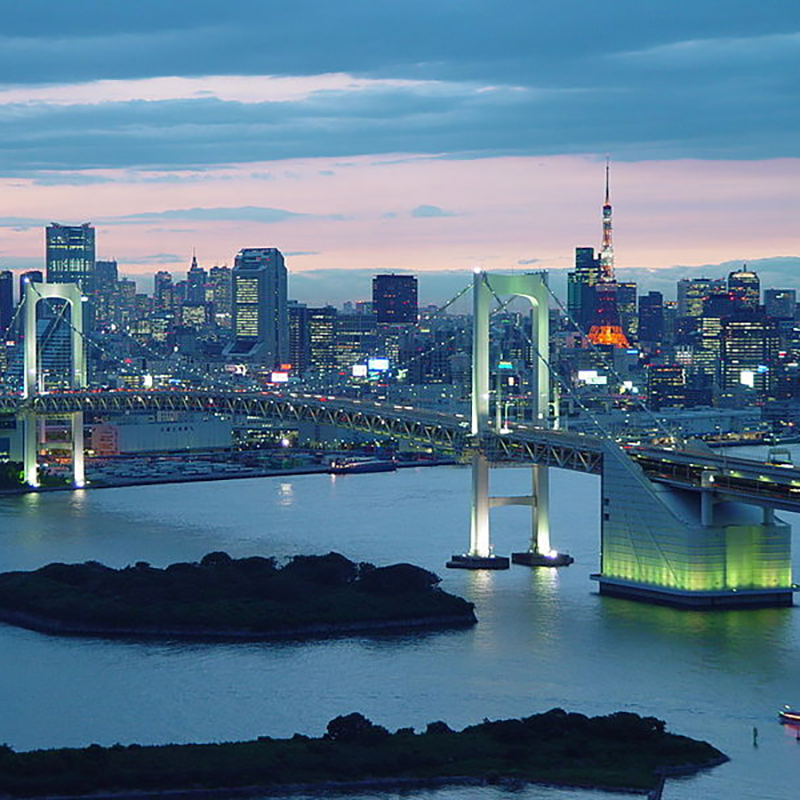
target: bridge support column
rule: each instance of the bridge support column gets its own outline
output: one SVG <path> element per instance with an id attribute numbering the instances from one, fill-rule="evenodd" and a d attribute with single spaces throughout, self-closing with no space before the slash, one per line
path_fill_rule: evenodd
<path id="1" fill-rule="evenodd" d="M 549 482 L 548 467 L 534 466 L 532 498 L 488 498 L 488 466 L 486 451 L 493 436 L 503 436 L 501 400 L 498 389 L 495 428 L 491 427 L 489 409 L 489 322 L 492 303 L 502 295 L 513 295 L 526 298 L 531 304 L 532 342 L 535 354 L 531 378 L 532 396 L 531 418 L 534 426 L 549 429 L 551 418 L 550 370 L 548 360 L 549 336 L 549 294 L 544 273 L 492 275 L 476 269 L 473 282 L 473 327 L 471 432 L 477 452 L 472 459 L 472 504 L 469 554 L 454 557 L 447 563 L 448 567 L 475 568 L 506 568 L 508 559 L 492 555 L 489 537 L 489 508 L 493 505 L 513 504 L 516 499 L 532 506 L 532 530 L 529 551 L 515 555 L 515 562 L 532 566 L 558 566 L 572 563 L 572 557 L 552 553 L 550 546 L 549 521 Z"/>
<path id="2" fill-rule="evenodd" d="M 85 477 L 84 450 L 84 412 L 76 412 L 71 415 L 72 462 L 73 472 L 73 488 L 84 488 L 86 484 Z"/>
<path id="3" fill-rule="evenodd" d="M 470 548 L 467 554 L 453 555 L 446 565 L 451 568 L 474 569 L 508 569 L 510 559 L 500 556 L 494 556 L 490 541 L 489 514 L 491 503 L 488 492 L 489 465 L 485 454 L 476 450 L 472 456 L 472 497 L 470 531 Z"/>
<path id="4" fill-rule="evenodd" d="M 531 532 L 529 550 L 522 552 L 514 552 L 511 557 L 513 563 L 528 566 L 565 566 L 571 564 L 574 560 L 570 555 L 552 550 L 550 541 L 549 506 L 549 467 L 542 465 L 534 465 L 532 469 L 532 499 Z"/>
<path id="5" fill-rule="evenodd" d="M 39 486 L 38 464 L 37 456 L 38 450 L 38 428 L 36 415 L 32 412 L 27 412 L 22 415 L 23 427 L 23 470 L 25 483 L 31 488 L 35 488 Z"/>
<path id="6" fill-rule="evenodd" d="M 713 517 L 714 501 L 713 493 L 710 491 L 701 491 L 701 525 L 704 527 L 711 527 L 714 523 Z"/>

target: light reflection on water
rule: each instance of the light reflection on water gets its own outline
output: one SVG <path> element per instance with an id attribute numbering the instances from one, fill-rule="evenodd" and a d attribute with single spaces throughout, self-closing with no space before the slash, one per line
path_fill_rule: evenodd
<path id="1" fill-rule="evenodd" d="M 444 560 L 468 546 L 469 471 L 454 467 L 356 476 L 334 481 L 323 475 L 0 497 L 0 569 L 29 569 L 51 561 L 98 560 L 118 567 L 142 559 L 159 566 L 222 549 L 237 557 L 339 551 L 356 561 L 416 563 L 441 574 L 443 587 L 474 601 L 480 622 L 474 629 L 375 637 L 345 637 L 302 642 L 219 644 L 57 638 L 0 626 L 0 739 L 20 748 L 98 743 L 232 740 L 261 735 L 320 734 L 331 717 L 356 710 L 391 728 L 444 719 L 456 728 L 490 718 L 525 715 L 558 706 L 592 715 L 626 709 L 665 718 L 672 730 L 710 740 L 734 758 L 730 764 L 698 777 L 669 783 L 664 800 L 697 796 L 714 800 L 791 797 L 800 781 L 799 745 L 775 719 L 783 703 L 800 703 L 800 640 L 796 608 L 694 613 L 600 597 L 588 576 L 598 568 L 598 482 L 594 477 L 553 471 L 551 511 L 554 547 L 574 554 L 577 563 L 564 570 L 513 568 L 502 572 L 444 570 Z M 494 547 L 500 555 L 527 548 L 529 516 L 500 508 L 492 517 Z M 458 788 L 408 793 L 409 797 L 494 799 L 508 796 L 503 788 Z M 529 490 L 528 470 L 507 470 L 497 478 L 499 494 L 522 494 Z M 521 796 L 560 800 L 587 796 L 531 786 Z M 759 727 L 759 748 L 752 748 L 752 727 Z"/>

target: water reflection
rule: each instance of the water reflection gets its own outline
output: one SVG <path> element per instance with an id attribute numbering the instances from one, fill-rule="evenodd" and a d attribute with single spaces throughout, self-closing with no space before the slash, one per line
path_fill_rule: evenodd
<path id="1" fill-rule="evenodd" d="M 683 610 L 662 606 L 654 606 L 616 598 L 600 597 L 600 620 L 610 634 L 638 638 L 647 646 L 678 651 L 699 651 L 708 666 L 725 665 L 725 669 L 749 673 L 773 672 L 783 666 L 786 654 L 782 646 L 792 635 L 792 608 L 780 608 L 698 611 Z"/>
<path id="2" fill-rule="evenodd" d="M 292 483 L 284 482 L 286 483 L 280 483 L 278 493 L 278 501 L 280 506 L 285 507 L 291 506 L 294 502 L 294 489 Z"/>

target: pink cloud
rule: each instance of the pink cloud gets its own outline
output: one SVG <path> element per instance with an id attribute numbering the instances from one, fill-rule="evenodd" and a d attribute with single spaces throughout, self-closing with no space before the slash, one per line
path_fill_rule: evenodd
<path id="1" fill-rule="evenodd" d="M 165 181 L 163 173 L 105 171 L 92 174 L 110 181 L 89 186 L 43 185 L 16 179 L 0 191 L 0 216 L 73 222 L 94 221 L 98 229 L 98 257 L 116 257 L 126 273 L 153 273 L 154 267 L 136 263 L 160 253 L 186 253 L 185 260 L 158 267 L 185 270 L 194 247 L 202 264 L 231 263 L 238 248 L 249 246 L 277 246 L 282 250 L 309 253 L 289 260 L 291 271 L 322 268 L 349 269 L 469 270 L 478 263 L 489 269 L 524 269 L 518 262 L 538 258 L 537 267 L 570 267 L 575 246 L 599 246 L 603 181 L 603 159 L 588 156 L 512 157 L 466 160 L 397 156 L 348 159 L 310 159 L 213 169 L 206 172 L 174 172 Z M 800 158 L 765 161 L 674 161 L 619 163 L 611 165 L 617 268 L 701 264 L 800 253 L 800 231 L 796 223 L 800 202 Z M 178 218 L 109 224 L 117 217 L 192 209 L 240 209 L 279 209 L 301 215 L 277 221 Z M 18 230 L 0 228 L 0 255 L 4 267 L 15 267 L 14 258 L 43 257 L 43 232 L 39 229 Z M 412 215 L 420 207 L 438 207 L 444 214 Z"/>

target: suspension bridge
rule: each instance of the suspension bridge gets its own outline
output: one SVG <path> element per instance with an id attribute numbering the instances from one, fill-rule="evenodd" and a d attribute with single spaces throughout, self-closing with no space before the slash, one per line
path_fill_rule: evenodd
<path id="1" fill-rule="evenodd" d="M 774 515 L 776 510 L 800 512 L 800 470 L 722 456 L 675 441 L 671 446 L 626 446 L 605 435 L 581 434 L 559 429 L 551 383 L 554 372 L 548 358 L 550 293 L 544 273 L 504 275 L 476 272 L 473 281 L 472 382 L 470 418 L 406 406 L 292 392 L 244 391 L 222 385 L 201 389 L 97 391 L 88 387 L 78 287 L 68 284 L 28 285 L 25 300 L 24 386 L 20 394 L 0 395 L 0 413 L 13 414 L 24 423 L 24 475 L 31 488 L 38 485 L 36 417 L 52 415 L 71 419 L 74 487 L 84 487 L 83 417 L 86 412 L 122 412 L 134 410 L 179 410 L 320 423 L 425 445 L 458 456 L 472 466 L 470 542 L 466 553 L 454 555 L 447 566 L 469 569 L 504 569 L 510 560 L 493 552 L 490 535 L 490 509 L 514 504 L 530 508 L 530 531 L 526 549 L 511 555 L 516 564 L 552 567 L 570 564 L 572 558 L 551 548 L 549 470 L 557 467 L 601 476 L 601 566 L 596 576 L 601 593 L 689 607 L 792 604 L 791 526 Z M 504 423 L 490 415 L 489 321 L 493 302 L 504 308 L 503 296 L 527 298 L 531 306 L 532 394 L 530 424 Z M 71 306 L 72 352 L 71 389 L 48 392 L 40 391 L 35 319 L 37 302 L 54 298 Z M 512 464 L 531 468 L 531 494 L 508 497 L 489 496 L 489 468 Z"/>

